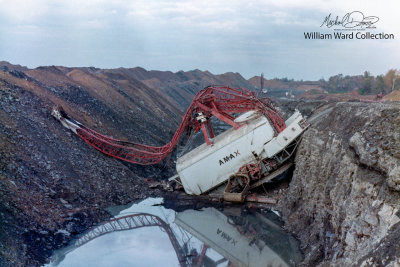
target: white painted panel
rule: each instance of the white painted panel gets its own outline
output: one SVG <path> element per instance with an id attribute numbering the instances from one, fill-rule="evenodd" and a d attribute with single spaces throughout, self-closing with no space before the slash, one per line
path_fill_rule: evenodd
<path id="1" fill-rule="evenodd" d="M 198 195 L 203 193 L 215 187 L 224 182 L 242 166 L 255 161 L 252 151 L 264 158 L 270 158 L 279 152 L 296 139 L 304 130 L 299 126 L 299 122 L 303 119 L 302 115 L 297 110 L 286 122 L 291 122 L 284 131 L 277 136 L 273 137 L 274 133 L 273 129 L 266 118 L 261 115 L 249 119 L 245 125 L 237 130 L 232 128 L 214 138 L 214 144 L 210 146 L 204 144 L 184 155 L 177 160 L 177 171 L 183 186 L 186 193 Z"/>

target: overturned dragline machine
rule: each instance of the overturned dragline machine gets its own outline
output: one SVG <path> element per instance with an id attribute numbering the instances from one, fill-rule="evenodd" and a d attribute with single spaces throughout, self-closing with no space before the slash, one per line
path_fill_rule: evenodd
<path id="1" fill-rule="evenodd" d="M 51 114 L 62 123 L 62 125 L 74 132 L 86 142 L 98 150 L 108 155 L 126 161 L 143 165 L 155 164 L 159 162 L 173 151 L 183 133 L 204 132 L 205 143 L 177 159 L 176 169 L 178 174 L 171 178 L 181 184 L 187 194 L 198 195 L 208 192 L 222 184 L 227 182 L 224 192 L 224 199 L 230 201 L 243 201 L 248 191 L 272 179 L 286 170 L 291 164 L 287 162 L 292 156 L 301 135 L 308 126 L 307 122 L 297 110 L 286 122 L 281 117 L 268 98 L 257 98 L 255 93 L 241 88 L 231 88 L 223 86 L 209 86 L 197 93 L 184 116 L 180 125 L 169 143 L 159 147 L 133 143 L 118 140 L 102 135 L 72 119 L 60 108 L 55 108 Z M 232 126 L 232 128 L 215 137 L 210 119 L 213 116 Z M 236 118 L 233 114 L 240 114 Z"/>

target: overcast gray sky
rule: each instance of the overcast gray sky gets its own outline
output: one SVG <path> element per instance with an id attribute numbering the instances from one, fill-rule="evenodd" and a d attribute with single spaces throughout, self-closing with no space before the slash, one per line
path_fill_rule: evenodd
<path id="1" fill-rule="evenodd" d="M 168 1 L 146 0 L 131 1 L 115 0 L 70 0 L 66 1 L 48 0 L 0 0 L 0 59 L 30 67 L 45 65 L 88 66 L 103 68 L 132 67 L 139 66 L 149 69 L 178 71 L 195 69 L 208 70 L 216 74 L 232 71 L 241 73 L 246 79 L 264 72 L 266 78 L 285 77 L 300 79 L 318 79 L 340 73 L 353 75 L 368 70 L 373 74 L 383 74 L 390 68 L 400 68 L 400 31 L 399 14 L 400 0 L 379 1 L 345 0 L 323 1 L 309 0 L 209 1 L 184 1 L 174 0 Z M 395 34 L 395 40 L 305 40 L 303 33 L 309 30 L 330 33 L 334 30 L 320 27 L 325 17 L 330 13 L 340 16 L 355 10 L 362 11 L 365 16 L 378 16 L 375 33 L 383 32 Z"/>

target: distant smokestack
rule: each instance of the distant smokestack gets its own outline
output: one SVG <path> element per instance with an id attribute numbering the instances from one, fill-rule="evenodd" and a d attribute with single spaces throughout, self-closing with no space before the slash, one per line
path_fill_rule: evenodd
<path id="1" fill-rule="evenodd" d="M 260 84 L 260 89 L 258 93 L 259 96 L 261 92 L 262 93 L 264 85 L 264 75 L 265 74 L 261 73 Z"/>

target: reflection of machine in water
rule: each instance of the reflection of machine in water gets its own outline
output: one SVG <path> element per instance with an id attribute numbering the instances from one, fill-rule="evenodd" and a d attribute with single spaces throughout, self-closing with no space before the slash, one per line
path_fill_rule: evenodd
<path id="1" fill-rule="evenodd" d="M 245 212 L 238 208 L 226 208 L 222 212 L 210 207 L 199 211 L 187 210 L 175 214 L 174 226 L 169 224 L 158 216 L 147 213 L 137 213 L 114 218 L 104 222 L 84 233 L 69 246 L 56 252 L 51 260 L 53 265 L 57 265 L 64 259 L 67 254 L 101 236 L 114 232 L 131 230 L 146 227 L 158 227 L 167 234 L 176 254 L 180 266 L 237 266 L 287 266 L 294 265 L 301 261 L 301 256 L 295 239 L 283 231 L 278 220 L 271 217 L 276 215 L 270 211 L 271 216 L 267 216 L 263 213 L 254 211 Z"/>
<path id="2" fill-rule="evenodd" d="M 207 246 L 212 248 L 224 257 L 230 262 L 228 266 L 290 266 L 300 262 L 302 257 L 296 240 L 284 231 L 278 223 L 262 214 L 257 212 L 249 212 L 247 215 L 241 214 L 240 209 L 227 209 L 220 211 L 213 208 L 207 208 L 201 211 L 189 210 L 176 214 L 175 223 L 203 242 Z M 213 264 L 209 266 L 218 266 Z"/>
<path id="3" fill-rule="evenodd" d="M 183 267 L 192 265 L 192 257 L 196 255 L 195 251 L 188 251 L 189 249 L 185 243 L 181 246 L 177 239 L 175 234 L 167 223 L 159 217 L 151 214 L 143 213 L 138 213 L 115 218 L 104 222 L 86 232 L 77 239 L 69 246 L 60 251 L 52 257 L 52 265 L 58 265 L 63 260 L 68 253 L 99 237 L 113 232 L 131 230 L 146 227 L 159 227 L 167 234 L 176 254 L 180 264 Z M 193 255 L 189 254 L 193 252 Z"/>

